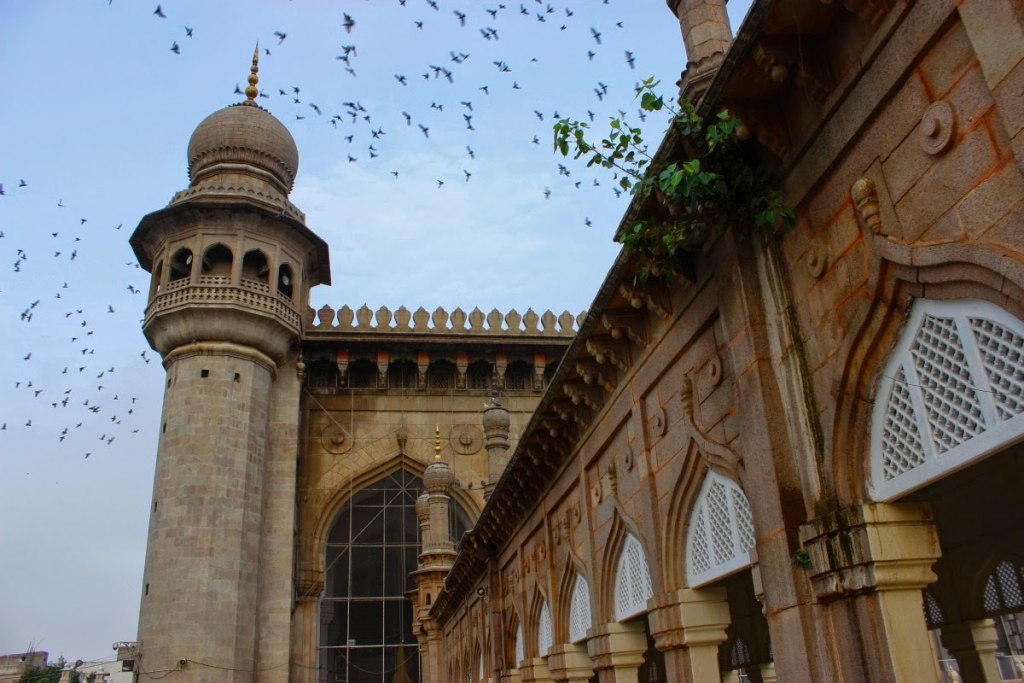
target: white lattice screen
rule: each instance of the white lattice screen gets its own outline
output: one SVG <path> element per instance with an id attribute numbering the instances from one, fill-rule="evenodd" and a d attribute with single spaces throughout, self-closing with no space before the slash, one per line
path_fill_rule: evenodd
<path id="1" fill-rule="evenodd" d="M 995 615 L 1024 610 L 1024 581 L 1022 581 L 1022 567 L 1003 561 L 998 564 L 986 583 L 983 595 L 983 604 L 986 614 Z"/>
<path id="2" fill-rule="evenodd" d="M 701 586 L 745 568 L 750 565 L 749 550 L 755 544 L 751 509 L 746 497 L 737 484 L 713 471 L 708 471 L 691 515 L 686 546 L 686 563 L 688 583 L 691 588 Z"/>
<path id="3" fill-rule="evenodd" d="M 538 643 L 538 655 L 542 657 L 546 657 L 553 643 L 553 628 L 550 610 L 546 601 L 542 601 L 538 622 L 538 633 L 537 637 Z"/>
<path id="4" fill-rule="evenodd" d="M 515 645 L 514 649 L 515 659 L 515 667 L 518 667 L 525 658 L 525 651 L 524 634 L 521 622 L 517 627 L 515 637 Z"/>
<path id="5" fill-rule="evenodd" d="M 569 641 L 575 643 L 586 638 L 588 630 L 593 626 L 588 582 L 577 572 L 570 601 L 569 616 Z"/>
<path id="6" fill-rule="evenodd" d="M 925 589 L 923 592 L 923 606 L 926 619 L 926 624 L 929 629 L 937 628 L 944 624 L 945 620 L 942 610 L 937 600 L 931 590 Z"/>
<path id="7" fill-rule="evenodd" d="M 616 620 L 620 621 L 646 611 L 648 600 L 654 595 L 648 567 L 642 547 L 637 538 L 628 532 L 624 541 L 619 560 L 615 585 Z"/>
<path id="8" fill-rule="evenodd" d="M 892 500 L 1024 438 L 1024 323 L 997 306 L 981 301 L 932 301 L 921 299 L 915 302 L 902 336 L 884 369 L 876 396 L 872 428 L 872 489 L 875 500 Z"/>

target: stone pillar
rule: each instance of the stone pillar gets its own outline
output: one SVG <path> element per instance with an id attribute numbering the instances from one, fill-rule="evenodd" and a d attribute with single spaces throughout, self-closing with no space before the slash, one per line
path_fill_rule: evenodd
<path id="1" fill-rule="evenodd" d="M 670 8 L 676 16 L 680 24 L 686 53 L 686 68 L 681 76 L 680 87 L 682 97 L 695 102 L 711 82 L 732 42 L 732 33 L 725 5 L 727 0 L 667 0 Z"/>
<path id="2" fill-rule="evenodd" d="M 523 682 L 547 683 L 551 683 L 553 679 L 546 660 L 543 656 L 534 658 L 529 658 L 520 663 L 520 674 Z"/>
<path id="3" fill-rule="evenodd" d="M 696 683 L 721 680 L 718 664 L 718 648 L 727 639 L 726 630 L 731 622 L 726 588 L 714 588 L 683 589 L 658 597 L 658 606 L 649 616 L 651 632 L 658 649 L 665 654 L 667 672 L 671 680 Z"/>
<path id="4" fill-rule="evenodd" d="M 638 683 L 639 667 L 643 664 L 644 656 L 647 650 L 647 641 L 643 621 L 635 621 L 626 623 L 614 622 L 594 627 L 591 631 L 593 635 L 588 642 L 588 650 L 598 672 L 601 683 Z"/>
<path id="5" fill-rule="evenodd" d="M 509 412 L 501 405 L 497 391 L 493 391 L 490 403 L 485 406 L 482 420 L 485 436 L 485 445 L 488 455 L 488 481 L 485 487 L 484 498 L 489 498 L 493 488 L 505 469 L 508 460 L 510 421 Z"/>
<path id="6" fill-rule="evenodd" d="M 960 674 L 964 683 L 998 683 L 1001 679 L 995 654 L 998 648 L 997 635 L 994 619 L 982 619 L 973 621 L 948 624 L 941 627 L 941 640 L 943 645 L 957 661 Z"/>
<path id="7" fill-rule="evenodd" d="M 548 656 L 548 665 L 553 681 L 564 681 L 570 683 L 584 683 L 590 680 L 594 673 L 594 664 L 589 655 L 585 645 L 576 643 L 568 643 L 552 647 Z"/>
<path id="8" fill-rule="evenodd" d="M 834 659 L 840 662 L 841 656 L 859 658 L 861 666 L 871 680 L 914 683 L 939 679 L 939 671 L 931 646 L 923 610 L 921 590 L 937 579 L 931 568 L 940 555 L 939 542 L 928 505 L 915 503 L 881 504 L 868 503 L 819 517 L 800 528 L 800 539 L 809 556 L 807 571 L 817 602 L 848 601 L 847 612 L 854 620 L 859 642 L 838 631 L 833 636 L 834 647 L 848 649 L 860 642 L 857 654 L 833 652 Z"/>

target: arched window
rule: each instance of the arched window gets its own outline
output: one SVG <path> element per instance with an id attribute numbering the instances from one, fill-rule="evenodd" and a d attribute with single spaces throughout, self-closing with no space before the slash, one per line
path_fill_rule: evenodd
<path id="1" fill-rule="evenodd" d="M 522 624 L 518 623 L 515 631 L 514 652 L 515 661 L 514 664 L 514 668 L 518 668 L 525 658 L 525 649 L 524 634 Z"/>
<path id="2" fill-rule="evenodd" d="M 627 533 L 624 540 L 618 563 L 615 586 L 615 617 L 617 621 L 622 621 L 646 611 L 648 600 L 654 595 L 647 562 L 640 542 L 633 534 Z"/>
<path id="3" fill-rule="evenodd" d="M 467 369 L 467 389 L 485 391 L 491 389 L 493 382 L 493 367 L 489 362 L 481 360 L 470 364 Z"/>
<path id="4" fill-rule="evenodd" d="M 269 284 L 269 264 L 266 256 L 261 250 L 255 249 L 247 252 L 243 257 L 242 270 L 242 278 L 248 280 L 256 281 L 265 284 Z"/>
<path id="5" fill-rule="evenodd" d="M 224 277 L 230 277 L 231 273 L 233 258 L 231 250 L 224 245 L 218 243 L 208 248 L 203 256 L 202 261 L 201 275 L 207 276 Z"/>
<path id="6" fill-rule="evenodd" d="M 388 386 L 393 389 L 397 388 L 416 389 L 418 382 L 418 377 L 419 371 L 416 363 L 411 360 L 405 359 L 391 361 L 388 368 Z"/>
<path id="7" fill-rule="evenodd" d="M 160 292 L 163 271 L 163 261 L 158 261 L 152 272 L 152 276 L 149 297 L 151 298 Z"/>
<path id="8" fill-rule="evenodd" d="M 505 389 L 508 391 L 530 391 L 533 387 L 533 369 L 531 365 L 523 361 L 514 361 L 508 365 L 505 374 Z"/>
<path id="9" fill-rule="evenodd" d="M 401 469 L 356 492 L 339 512 L 327 537 L 325 564 L 325 590 L 320 607 L 319 643 L 320 669 L 330 681 L 361 681 L 388 683 L 394 680 L 419 680 L 419 652 L 413 629 L 412 606 L 405 594 L 416 587 L 408 574 L 416 569 L 419 548 L 416 500 L 423 489 L 422 480 L 405 470 Z M 468 516 L 459 509 L 453 533 L 460 534 L 470 525 Z"/>
<path id="10" fill-rule="evenodd" d="M 452 362 L 445 360 L 439 360 L 430 364 L 427 371 L 427 387 L 430 389 L 452 389 L 455 385 L 456 367 Z"/>
<path id="11" fill-rule="evenodd" d="M 695 588 L 732 574 L 750 565 L 749 550 L 755 543 L 750 505 L 745 495 L 736 483 L 712 471 L 708 471 L 690 517 L 686 549 L 686 570 L 689 587 Z"/>
<path id="12" fill-rule="evenodd" d="M 279 268 L 278 273 L 277 291 L 281 295 L 293 301 L 294 281 L 294 275 L 291 267 L 287 264 L 282 264 Z"/>
<path id="13" fill-rule="evenodd" d="M 593 626 L 590 602 L 589 587 L 583 576 L 577 573 L 574 582 L 569 605 L 569 642 L 576 643 L 585 639 L 589 630 Z"/>
<path id="14" fill-rule="evenodd" d="M 1022 567 L 1003 560 L 997 565 L 985 584 L 983 595 L 983 605 L 986 615 L 995 616 L 1024 610 L 1024 579 L 1022 579 Z"/>
<path id="15" fill-rule="evenodd" d="M 1024 438 L 1024 323 L 996 305 L 981 301 L 932 301 L 919 298 L 914 305 L 900 340 L 883 370 L 876 394 L 871 436 L 872 492 L 876 500 L 892 500 Z"/>
<path id="16" fill-rule="evenodd" d="M 538 654 L 541 657 L 546 657 L 553 643 L 553 632 L 551 614 L 546 600 L 542 599 L 538 617 L 537 632 Z"/>
<path id="17" fill-rule="evenodd" d="M 348 385 L 351 388 L 377 388 L 377 367 L 374 362 L 366 359 L 360 359 L 352 362 L 347 369 Z"/>
<path id="18" fill-rule="evenodd" d="M 183 246 L 177 250 L 171 258 L 169 264 L 169 282 L 190 278 L 193 261 L 193 254 L 191 250 Z"/>

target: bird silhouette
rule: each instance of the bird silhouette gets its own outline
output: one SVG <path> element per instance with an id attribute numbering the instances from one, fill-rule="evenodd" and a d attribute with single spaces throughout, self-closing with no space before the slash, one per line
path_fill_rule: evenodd
<path id="1" fill-rule="evenodd" d="M 166 18 L 166 16 L 163 12 L 161 6 L 158 4 L 156 8 L 153 13 L 155 15 L 161 18 Z"/>

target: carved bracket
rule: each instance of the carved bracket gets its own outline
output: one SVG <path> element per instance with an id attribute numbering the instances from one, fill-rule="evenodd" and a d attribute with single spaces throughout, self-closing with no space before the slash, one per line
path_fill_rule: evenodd
<path id="1" fill-rule="evenodd" d="M 709 438 L 696 423 L 694 406 L 695 400 L 692 380 L 687 376 L 683 376 L 680 398 L 683 408 L 683 416 L 682 425 L 688 436 L 697 446 L 707 466 L 729 477 L 734 481 L 739 481 L 739 473 L 743 466 L 742 458 L 726 445 Z"/>

